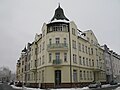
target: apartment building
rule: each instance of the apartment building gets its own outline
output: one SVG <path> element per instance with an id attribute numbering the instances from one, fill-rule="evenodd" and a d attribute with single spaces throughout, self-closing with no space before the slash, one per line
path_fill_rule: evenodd
<path id="1" fill-rule="evenodd" d="M 106 70 L 106 79 L 109 84 L 111 81 L 120 82 L 120 55 L 119 55 L 112 50 L 109 49 L 107 45 L 104 45 L 104 47 L 105 53 L 104 51 L 105 64 L 106 68 L 105 66 Z"/>
<path id="2" fill-rule="evenodd" d="M 56 8 L 55 13 L 53 17 L 49 23 L 44 23 L 42 27 L 42 32 L 41 34 L 37 34 L 35 35 L 35 39 L 31 44 L 29 43 L 27 48 L 23 49 L 19 61 L 18 59 L 17 68 L 17 79 L 26 83 L 26 85 L 33 87 L 50 88 L 67 87 L 65 88 L 72 87 L 78 87 L 85 86 L 89 84 L 94 81 L 99 81 L 103 83 L 107 82 L 106 81 L 106 75 L 104 57 L 104 49 L 102 49 L 99 43 L 92 30 L 88 30 L 84 31 L 79 30 L 74 22 L 75 21 L 70 21 L 65 15 L 63 10 L 59 5 L 57 9 Z M 28 69 L 26 71 L 25 67 L 26 68 Z"/>

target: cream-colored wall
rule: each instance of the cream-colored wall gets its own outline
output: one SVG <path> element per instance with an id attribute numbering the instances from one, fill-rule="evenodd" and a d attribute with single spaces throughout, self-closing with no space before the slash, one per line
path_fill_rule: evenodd
<path id="1" fill-rule="evenodd" d="M 55 70 L 61 70 L 61 81 L 62 83 L 66 83 L 70 82 L 70 74 L 69 76 L 70 71 L 69 73 L 70 70 L 68 66 L 59 66 L 61 67 L 57 66 L 59 67 L 51 66 L 53 67 L 49 66 L 51 67 L 47 67 L 45 68 L 46 72 L 46 75 L 45 73 L 46 77 L 46 82 L 51 83 L 55 83 Z"/>
<path id="2" fill-rule="evenodd" d="M 37 73 L 38 71 L 37 78 L 38 78 L 37 81 L 39 83 L 43 83 L 40 78 L 40 81 L 39 79 L 39 75 L 42 79 L 42 75 L 40 75 L 39 74 L 39 70 L 41 73 L 43 69 L 44 71 L 44 78 L 45 78 L 44 82 L 50 83 L 54 83 L 54 71 L 57 70 L 61 70 L 62 78 L 61 82 L 66 83 L 70 82 L 70 67 L 69 69 L 70 61 L 70 56 L 71 56 L 72 68 L 72 74 L 74 69 L 78 71 L 77 72 L 78 82 L 92 82 L 94 79 L 94 73 L 97 68 L 97 64 L 96 60 L 97 60 L 99 56 L 101 59 L 100 63 L 102 63 L 104 67 L 104 60 L 102 54 L 103 54 L 103 50 L 99 48 L 99 45 L 96 45 L 98 42 L 95 36 L 92 31 L 86 31 L 86 37 L 84 38 L 80 37 L 78 38 L 77 28 L 76 24 L 72 21 L 69 23 L 70 29 L 70 33 L 68 32 L 53 32 L 47 33 L 47 27 L 46 23 L 43 24 L 42 31 L 42 38 L 38 35 L 35 36 L 35 42 L 32 43 L 31 48 L 31 60 L 29 61 L 30 63 L 30 81 L 28 82 L 35 83 L 35 78 L 34 74 L 32 70 L 36 68 L 35 65 L 35 60 L 37 59 Z M 62 49 L 48 50 L 49 39 L 51 38 L 52 39 L 52 43 L 55 43 L 55 38 L 60 38 L 60 43 L 64 43 L 64 38 L 66 38 L 67 39 L 68 49 Z M 92 74 L 92 79 L 88 80 L 89 79 L 84 80 L 80 80 L 79 74 L 80 70 L 87 72 L 87 71 L 90 72 L 91 70 Z M 55 58 L 55 54 L 56 52 L 60 52 L 60 58 L 62 61 L 62 63 L 61 64 L 57 66 L 53 65 L 53 61 Z M 101 76 L 100 77 L 101 73 L 106 73 L 104 72 L 104 68 L 103 66 L 96 77 L 97 78 L 104 81 L 106 79 L 104 78 L 100 78 L 104 76 L 105 78 L 105 74 L 101 74 L 103 75 Z M 90 53 L 83 52 L 82 51 L 82 44 L 84 44 L 84 51 L 86 51 L 85 46 L 87 46 L 87 52 L 88 52 L 88 46 L 90 49 L 93 48 L 93 55 L 89 54 Z M 83 57 L 81 58 L 85 57 L 85 65 L 82 64 L 81 66 L 79 63 L 79 56 Z M 92 60 L 94 60 L 94 66 L 86 65 L 86 58 L 88 58 L 88 65 L 89 63 L 89 59 L 91 59 L 91 63 L 92 65 Z M 76 54 L 77 58 L 77 63 L 73 63 L 73 54 Z M 73 39 L 75 42 L 76 40 L 76 49 L 73 49 L 72 44 Z M 67 54 L 67 62 L 64 62 L 64 55 L 65 51 Z M 49 60 L 49 53 L 52 53 L 52 60 L 50 63 Z M 78 44 L 79 43 L 81 43 L 81 51 L 79 51 Z M 75 30 L 75 35 L 72 34 L 72 28 L 76 29 Z M 37 57 L 36 57 L 35 53 L 35 49 L 37 46 Z M 97 48 L 98 52 L 98 56 L 96 56 L 96 53 L 95 48 Z M 70 54 L 70 47 L 69 43 L 71 42 L 71 55 Z M 44 64 L 42 64 L 43 61 L 42 56 L 44 56 Z M 87 38 L 88 36 L 90 41 L 87 41 Z M 44 46 L 44 51 L 43 48 L 43 42 L 45 43 Z M 91 43 L 91 41 L 92 40 L 96 43 Z M 41 53 L 40 50 L 40 44 L 41 46 Z M 70 41 L 69 38 L 69 33 L 71 37 L 70 36 Z M 20 69 L 20 71 L 22 67 L 21 65 Z M 37 45 L 34 43 L 37 42 Z M 40 62 L 40 58 L 41 56 L 41 60 Z M 100 54 L 101 52 L 101 56 Z M 22 76 L 22 73 L 21 74 Z"/>
<path id="3" fill-rule="evenodd" d="M 65 49 L 62 50 L 58 49 L 50 51 L 47 51 L 46 53 L 47 57 L 46 55 L 47 65 L 51 65 L 52 64 L 52 60 L 51 62 L 50 64 L 49 61 L 49 53 L 53 54 L 52 55 L 52 59 L 53 61 L 55 58 L 55 54 L 56 52 L 60 52 L 60 59 L 62 60 L 62 64 L 69 64 L 69 37 L 68 32 L 58 32 L 54 33 L 55 32 L 51 33 L 48 33 L 47 38 L 46 36 L 47 40 L 46 44 L 48 44 L 45 46 L 49 45 L 49 39 L 51 38 L 52 39 L 52 43 L 56 43 L 55 40 L 55 38 L 60 38 L 60 43 L 64 43 L 64 38 L 66 38 L 67 39 L 68 49 L 66 50 L 67 49 L 63 50 Z M 65 51 L 67 54 L 67 62 L 64 62 L 64 55 Z M 46 48 L 47 48 L 47 47 L 46 46 Z"/>

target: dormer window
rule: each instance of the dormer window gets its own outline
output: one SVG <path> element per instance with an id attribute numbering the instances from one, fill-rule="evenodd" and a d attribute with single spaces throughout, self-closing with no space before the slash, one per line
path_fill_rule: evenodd
<path id="1" fill-rule="evenodd" d="M 64 32 L 68 32 L 68 24 L 62 23 L 58 22 L 60 23 L 53 23 L 55 24 L 51 23 L 53 24 L 48 24 L 47 29 L 47 33 L 52 32 L 57 32 L 55 31 L 59 32 L 64 31 Z"/>
<path id="2" fill-rule="evenodd" d="M 62 31 L 62 25 L 61 24 L 59 25 L 52 26 L 52 31 Z"/>

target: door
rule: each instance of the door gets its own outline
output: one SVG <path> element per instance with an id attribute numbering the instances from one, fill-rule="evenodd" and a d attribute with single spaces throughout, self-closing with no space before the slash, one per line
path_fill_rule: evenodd
<path id="1" fill-rule="evenodd" d="M 61 70 L 55 70 L 55 87 L 59 87 L 61 83 Z"/>

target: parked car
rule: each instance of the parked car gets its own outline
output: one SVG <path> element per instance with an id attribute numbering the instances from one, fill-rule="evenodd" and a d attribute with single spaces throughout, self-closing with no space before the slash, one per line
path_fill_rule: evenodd
<path id="1" fill-rule="evenodd" d="M 112 82 L 111 80 L 110 85 L 117 85 L 117 82 L 113 81 Z"/>
<path id="2" fill-rule="evenodd" d="M 101 88 L 102 86 L 100 82 L 99 81 L 97 82 L 93 82 L 87 87 L 92 88 Z"/>
<path id="3" fill-rule="evenodd" d="M 12 81 L 8 84 L 10 85 L 14 85 L 14 81 Z"/>
<path id="4" fill-rule="evenodd" d="M 22 82 L 18 81 L 19 82 L 15 82 L 15 86 L 20 87 L 22 87 Z"/>

